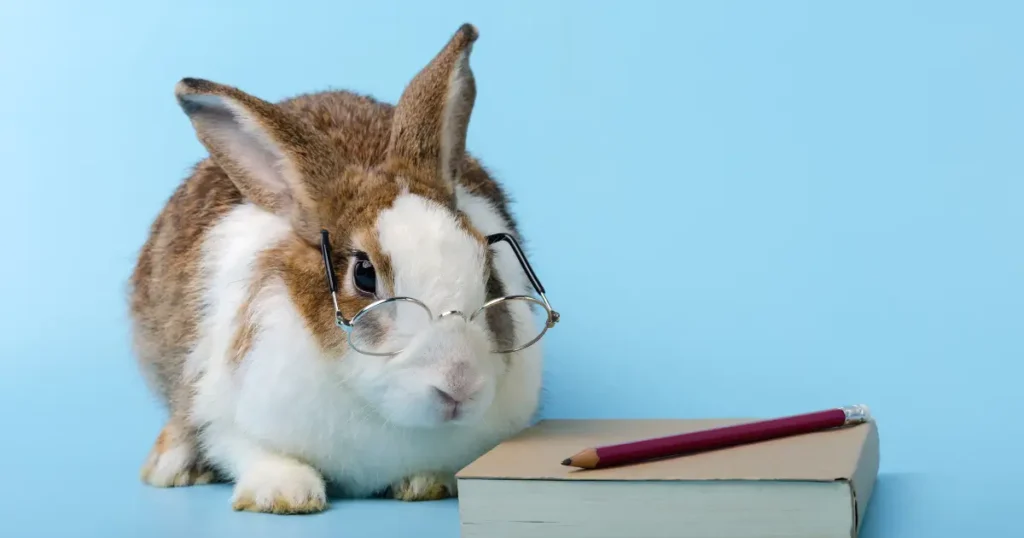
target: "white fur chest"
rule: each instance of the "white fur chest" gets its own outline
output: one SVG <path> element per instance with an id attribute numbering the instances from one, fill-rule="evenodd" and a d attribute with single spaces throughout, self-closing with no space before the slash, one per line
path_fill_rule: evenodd
<path id="1" fill-rule="evenodd" d="M 387 422 L 350 388 L 356 381 L 339 360 L 323 356 L 280 282 L 269 283 L 255 303 L 255 316 L 262 329 L 244 361 L 231 361 L 230 338 L 237 326 L 236 317 L 254 275 L 248 259 L 289 232 L 286 222 L 251 206 L 241 206 L 218 224 L 208 240 L 206 263 L 210 311 L 202 329 L 202 337 L 187 365 L 196 382 L 197 392 L 192 411 L 193 422 L 205 425 L 203 443 L 212 459 L 237 459 L 236 439 L 244 438 L 267 450 L 293 457 L 312 466 L 349 495 L 362 496 L 374 493 L 413 473 L 430 471 L 453 473 L 502 439 L 527 425 L 536 409 L 541 379 L 540 348 L 539 344 L 509 357 L 509 368 L 498 385 L 493 404 L 480 421 L 472 425 L 449 424 L 435 428 L 398 427 Z M 516 267 L 505 262 L 497 270 L 510 272 L 506 282 L 522 281 L 510 275 Z"/>
<path id="2" fill-rule="evenodd" d="M 502 387 L 501 397 L 479 424 L 472 426 L 444 426 L 437 428 L 406 428 L 390 425 L 351 390 L 341 368 L 329 359 L 318 355 L 312 343 L 298 331 L 280 330 L 266 336 L 235 376 L 236 392 L 233 419 L 236 426 L 272 449 L 298 457 L 318 469 L 329 480 L 342 486 L 348 494 L 359 496 L 373 493 L 415 472 L 434 471 L 454 473 L 504 436 L 523 426 L 530 418 L 536 402 L 531 397 L 531 386 L 523 379 L 514 377 Z M 274 308 L 277 316 L 294 316 L 287 305 Z M 276 326 L 285 327 L 287 323 L 279 318 Z"/>

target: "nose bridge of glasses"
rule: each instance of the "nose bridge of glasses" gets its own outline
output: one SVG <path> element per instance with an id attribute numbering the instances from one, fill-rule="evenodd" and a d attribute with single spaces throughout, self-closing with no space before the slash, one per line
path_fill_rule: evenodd
<path id="1" fill-rule="evenodd" d="M 390 314 L 396 317 L 403 317 L 397 315 L 399 311 L 404 311 L 407 315 L 404 320 L 409 321 L 419 320 L 428 324 L 445 320 L 449 318 L 459 318 L 467 322 L 471 320 L 471 315 L 460 309 L 450 307 L 454 305 L 445 305 L 449 308 L 441 309 L 430 305 L 425 301 L 411 297 L 400 296 L 378 301 L 361 311 L 354 321 L 359 321 L 365 316 L 371 316 L 371 312 L 388 312 L 387 308 L 391 308 Z M 442 312 L 437 315 L 433 312 Z"/>
<path id="2" fill-rule="evenodd" d="M 531 296 L 513 295 L 496 298 L 486 302 L 477 309 L 468 314 L 462 310 L 449 308 L 436 315 L 426 303 L 418 299 L 403 296 L 380 300 L 360 311 L 346 328 L 339 320 L 339 324 L 349 333 L 350 344 L 361 352 L 373 355 L 395 355 L 405 344 L 398 350 L 389 348 L 384 352 L 375 352 L 372 345 L 364 350 L 364 337 L 368 336 L 372 339 L 381 319 L 374 319 L 373 312 L 383 314 L 405 328 L 400 332 L 410 337 L 431 325 L 459 317 L 466 323 L 477 323 L 485 319 L 484 313 L 500 305 L 507 307 L 513 305 L 518 312 L 523 313 L 531 311 L 531 306 L 546 319 L 537 319 L 537 326 L 529 329 L 513 328 L 511 334 L 496 337 L 500 340 L 494 343 L 493 353 L 509 353 L 516 352 L 531 346 L 541 339 L 547 331 L 557 323 L 559 317 L 558 313 L 550 309 L 546 300 L 540 300 Z M 385 308 L 399 306 L 410 309 L 409 313 L 418 312 L 418 315 L 399 316 L 397 311 Z M 446 330 L 460 330 L 453 326 L 448 326 Z M 372 332 L 364 335 L 364 329 Z M 533 327 L 529 323 L 523 327 Z"/>
<path id="3" fill-rule="evenodd" d="M 449 310 L 440 314 L 437 319 L 442 320 L 447 317 L 457 317 L 461 318 L 467 322 L 468 318 L 462 311 L 458 310 Z"/>

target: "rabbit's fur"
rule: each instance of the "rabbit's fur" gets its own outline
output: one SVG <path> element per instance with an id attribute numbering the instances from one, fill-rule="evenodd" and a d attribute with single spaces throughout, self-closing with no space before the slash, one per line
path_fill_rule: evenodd
<path id="1" fill-rule="evenodd" d="M 465 149 L 466 129 L 477 91 L 468 60 L 478 32 L 466 24 L 410 83 L 395 106 L 345 91 L 314 93 L 271 104 L 227 85 L 187 78 L 176 86 L 176 97 L 210 154 L 178 188 L 154 222 L 131 279 L 131 309 L 136 352 L 147 381 L 167 405 L 170 415 L 142 469 L 143 481 L 156 486 L 185 486 L 223 479 L 234 482 L 234 509 L 281 513 L 312 513 L 327 507 L 326 486 L 335 485 L 344 496 L 366 496 L 385 493 L 407 501 L 456 495 L 454 473 L 497 443 L 528 426 L 537 409 L 542 371 L 541 344 L 507 355 L 489 353 L 494 337 L 534 322 L 528 311 L 507 308 L 481 326 L 446 317 L 417 334 L 407 349 L 393 358 L 364 355 L 351 350 L 336 320 L 320 247 L 320 229 L 329 231 L 337 276 L 339 309 L 349 317 L 375 299 L 354 287 L 355 250 L 364 253 L 376 271 L 377 296 L 411 295 L 435 312 L 471 312 L 493 297 L 534 292 L 512 251 L 503 245 L 488 246 L 485 235 L 504 232 L 520 237 L 502 188 Z"/>

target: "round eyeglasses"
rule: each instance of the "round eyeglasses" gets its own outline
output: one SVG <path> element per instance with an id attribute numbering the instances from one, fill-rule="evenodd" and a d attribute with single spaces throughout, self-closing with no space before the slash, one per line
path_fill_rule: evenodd
<path id="1" fill-rule="evenodd" d="M 544 289 L 514 237 L 504 232 L 486 237 L 489 245 L 502 241 L 510 245 L 540 298 L 527 295 L 510 295 L 489 300 L 469 315 L 459 311 L 448 311 L 436 316 L 426 304 L 412 297 L 394 297 L 377 300 L 358 311 L 351 319 L 347 319 L 339 309 L 337 295 L 337 282 L 331 261 L 332 257 L 328 233 L 321 230 L 321 247 L 337 325 L 347 333 L 349 346 L 363 355 L 390 356 L 401 352 L 416 334 L 434 321 L 453 316 L 460 317 L 470 324 L 476 324 L 494 336 L 493 353 L 513 353 L 532 346 L 557 324 L 561 315 L 551 307 Z"/>

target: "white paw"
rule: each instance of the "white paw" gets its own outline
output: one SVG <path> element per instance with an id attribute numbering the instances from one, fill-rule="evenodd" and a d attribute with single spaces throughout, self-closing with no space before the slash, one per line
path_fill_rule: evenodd
<path id="1" fill-rule="evenodd" d="M 246 471 L 237 482 L 232 500 L 232 507 L 236 510 L 281 514 L 302 514 L 320 512 L 327 507 L 324 479 L 314 469 L 297 461 L 279 460 L 269 460 L 260 463 Z"/>
<path id="2" fill-rule="evenodd" d="M 457 489 L 454 474 L 427 472 L 412 475 L 391 486 L 391 496 L 396 499 L 404 501 L 421 501 L 438 500 L 457 496 Z"/>

